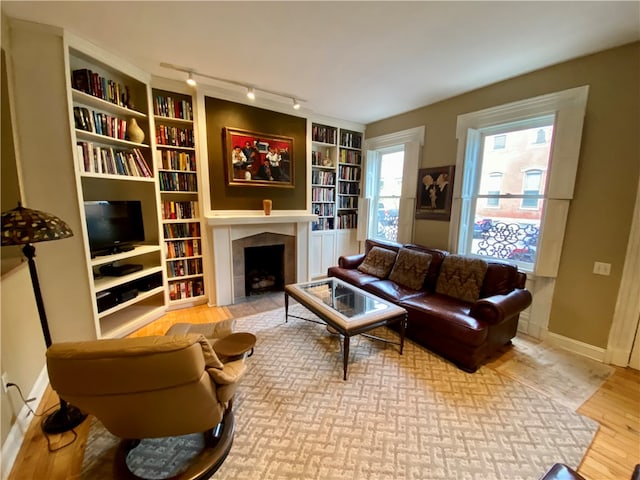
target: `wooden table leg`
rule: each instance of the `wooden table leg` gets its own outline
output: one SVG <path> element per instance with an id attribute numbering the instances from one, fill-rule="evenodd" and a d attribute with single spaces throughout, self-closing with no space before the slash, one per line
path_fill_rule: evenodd
<path id="1" fill-rule="evenodd" d="M 284 293 L 285 312 L 285 323 L 289 322 L 288 321 L 288 313 L 289 297 L 287 292 Z"/>
<path id="2" fill-rule="evenodd" d="M 350 338 L 349 336 L 345 334 L 343 343 L 344 344 L 343 349 L 343 365 L 344 373 L 343 380 L 347 381 L 347 373 L 349 354 Z"/>

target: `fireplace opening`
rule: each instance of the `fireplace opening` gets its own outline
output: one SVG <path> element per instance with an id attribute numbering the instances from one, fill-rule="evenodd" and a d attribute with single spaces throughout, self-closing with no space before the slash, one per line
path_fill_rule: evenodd
<path id="1" fill-rule="evenodd" d="M 284 244 L 276 245 L 249 247 L 244 247 L 245 277 L 245 295 L 257 294 L 272 291 L 283 291 L 285 282 L 284 276 Z"/>

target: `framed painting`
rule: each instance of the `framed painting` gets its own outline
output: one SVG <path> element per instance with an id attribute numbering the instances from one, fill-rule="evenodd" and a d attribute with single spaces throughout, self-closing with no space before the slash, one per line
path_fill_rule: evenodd
<path id="1" fill-rule="evenodd" d="M 453 184 L 454 176 L 454 166 L 445 166 L 443 167 L 425 168 L 419 169 L 416 202 L 416 219 L 425 219 L 450 221 Z"/>
<path id="2" fill-rule="evenodd" d="M 227 127 L 223 128 L 224 163 L 228 185 L 233 186 L 283 187 L 288 188 L 294 188 L 293 138 L 278 135 L 255 132 Z"/>

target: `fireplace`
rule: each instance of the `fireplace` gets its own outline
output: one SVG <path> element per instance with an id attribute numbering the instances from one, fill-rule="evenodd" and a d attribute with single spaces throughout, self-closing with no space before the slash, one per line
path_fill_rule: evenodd
<path id="1" fill-rule="evenodd" d="M 232 240 L 234 299 L 236 299 L 267 291 L 284 291 L 284 284 L 295 283 L 295 237 L 289 235 L 267 232 L 263 232 L 258 234 Z"/>
<path id="2" fill-rule="evenodd" d="M 211 235 L 210 245 L 213 251 L 213 273 L 210 292 L 210 302 L 214 305 L 228 305 L 246 296 L 244 249 L 250 247 L 284 244 L 283 260 L 284 264 L 284 284 L 309 281 L 310 223 L 317 220 L 317 216 L 304 211 L 283 211 L 273 210 L 268 217 L 261 211 L 217 211 L 207 217 Z"/>
<path id="3" fill-rule="evenodd" d="M 248 296 L 265 292 L 280 291 L 284 291 L 284 244 L 265 246 L 247 247 L 244 249 L 245 269 L 245 295 Z"/>

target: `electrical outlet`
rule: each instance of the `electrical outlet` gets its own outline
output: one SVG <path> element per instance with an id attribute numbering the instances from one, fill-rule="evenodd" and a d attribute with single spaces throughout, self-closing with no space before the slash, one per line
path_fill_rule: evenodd
<path id="1" fill-rule="evenodd" d="M 7 387 L 7 383 L 9 383 L 8 376 L 8 375 L 5 371 L 1 376 L 2 385 L 2 389 L 4 393 L 7 393 L 8 389 Z"/>
<path id="2" fill-rule="evenodd" d="M 594 265 L 593 273 L 595 274 L 607 276 L 610 275 L 611 271 L 611 263 L 595 262 Z"/>

